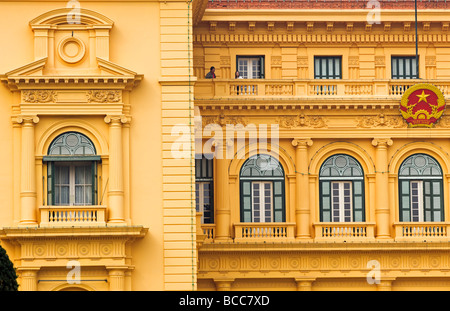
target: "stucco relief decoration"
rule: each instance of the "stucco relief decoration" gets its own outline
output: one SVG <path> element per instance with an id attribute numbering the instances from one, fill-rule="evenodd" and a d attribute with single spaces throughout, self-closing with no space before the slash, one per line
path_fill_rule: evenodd
<path id="1" fill-rule="evenodd" d="M 288 129 L 305 127 L 318 128 L 327 128 L 327 124 L 325 119 L 319 116 L 307 116 L 303 114 L 296 116 L 285 116 L 278 118 L 277 123 L 283 128 L 288 128 Z"/>
<path id="2" fill-rule="evenodd" d="M 223 115 L 217 116 L 207 116 L 202 118 L 202 124 L 203 128 L 209 124 L 217 124 L 221 126 L 228 125 L 226 124 L 235 125 L 242 124 L 243 126 L 247 126 L 247 122 L 244 118 L 236 116 L 226 116 L 222 114 Z"/>
<path id="3" fill-rule="evenodd" d="M 404 120 L 400 117 L 394 116 L 387 116 L 383 114 L 379 114 L 381 115 L 373 116 L 368 116 L 362 117 L 357 119 L 357 124 L 356 126 L 360 128 L 384 128 L 382 127 L 391 128 L 402 128 L 407 126 L 407 125 Z"/>
<path id="4" fill-rule="evenodd" d="M 97 102 L 101 103 L 114 102 L 120 102 L 121 100 L 121 92 L 119 91 L 103 90 L 92 90 L 87 92 L 87 98 L 88 102 Z"/>
<path id="5" fill-rule="evenodd" d="M 57 95 L 55 91 L 47 90 L 27 90 L 22 92 L 22 99 L 24 102 L 31 103 L 39 103 L 56 102 L 57 98 Z"/>

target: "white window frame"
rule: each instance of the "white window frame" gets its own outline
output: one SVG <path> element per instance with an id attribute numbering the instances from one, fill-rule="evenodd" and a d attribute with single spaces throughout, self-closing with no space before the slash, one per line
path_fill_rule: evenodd
<path id="1" fill-rule="evenodd" d="M 254 222 L 262 223 L 273 222 L 273 181 L 253 181 L 251 184 L 251 193 L 252 213 L 253 213 L 252 217 Z M 265 185 L 269 185 L 269 189 L 270 193 L 268 197 L 264 194 L 265 190 Z M 266 209 L 266 204 L 270 204 L 269 205 L 270 216 L 268 218 L 265 213 Z M 255 196 L 255 186 L 258 188 L 259 196 Z M 255 198 L 259 198 L 259 203 L 255 202 Z M 259 216 L 255 216 L 255 212 L 259 211 Z"/>
<path id="2" fill-rule="evenodd" d="M 423 222 L 424 220 L 424 208 L 423 181 L 421 180 L 411 180 L 410 183 L 410 188 L 411 220 L 413 222 Z M 417 195 L 413 195 L 413 184 L 417 184 Z M 414 212 L 415 208 L 418 212 L 418 216 L 414 216 Z M 417 208 L 413 206 L 416 202 L 417 204 Z M 417 198 L 417 201 L 414 201 L 415 198 Z"/>
<path id="3" fill-rule="evenodd" d="M 260 62 L 261 58 L 259 57 L 244 57 L 240 56 L 237 58 L 238 64 L 238 70 L 241 76 L 245 79 L 257 79 L 261 78 L 262 63 L 260 63 L 258 71 L 258 62 Z M 246 63 L 241 65 L 241 61 Z M 246 70 L 242 69 L 246 66 Z"/>
<path id="4" fill-rule="evenodd" d="M 338 222 L 353 222 L 353 186 L 351 181 L 332 181 L 331 184 L 331 219 L 333 222 L 337 222 L 335 219 L 335 210 L 338 214 Z M 349 201 L 350 218 L 346 220 L 345 212 L 346 210 L 346 206 L 344 188 L 345 184 L 350 184 L 349 190 L 350 192 L 348 196 L 350 200 Z M 334 185 L 338 185 L 338 194 L 337 197 L 334 193 Z M 338 207 L 336 211 L 335 203 L 337 203 Z"/>

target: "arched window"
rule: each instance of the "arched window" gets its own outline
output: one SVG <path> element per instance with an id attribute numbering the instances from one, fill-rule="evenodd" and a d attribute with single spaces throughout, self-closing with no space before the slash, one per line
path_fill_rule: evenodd
<path id="1" fill-rule="evenodd" d="M 270 155 L 259 154 L 250 157 L 244 164 L 241 169 L 240 176 L 241 210 L 241 222 L 285 222 L 285 178 L 284 171 L 279 161 Z"/>
<path id="2" fill-rule="evenodd" d="M 409 222 L 423 222 L 444 221 L 443 198 L 443 177 L 441 168 L 438 162 L 433 158 L 425 154 L 414 154 L 405 159 L 401 165 L 398 173 L 399 179 L 400 217 L 400 221 Z"/>
<path id="3" fill-rule="evenodd" d="M 91 140 L 83 134 L 76 132 L 66 132 L 55 138 L 48 149 L 48 155 L 44 157 L 43 161 L 47 163 L 47 204 L 59 206 L 86 205 L 93 205 L 97 204 L 97 165 L 100 160 L 100 156 L 97 156 L 95 147 Z"/>
<path id="4" fill-rule="evenodd" d="M 319 174 L 320 204 L 320 222 L 361 222 L 365 221 L 364 195 L 364 173 L 360 164 L 353 157 L 343 154 L 339 154 L 329 157 L 322 165 Z"/>

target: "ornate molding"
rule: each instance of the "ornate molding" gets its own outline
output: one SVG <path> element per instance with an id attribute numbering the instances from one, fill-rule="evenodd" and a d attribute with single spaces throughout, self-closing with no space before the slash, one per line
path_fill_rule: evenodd
<path id="1" fill-rule="evenodd" d="M 86 93 L 87 100 L 88 102 L 92 102 L 105 103 L 110 102 L 114 103 L 115 102 L 119 102 L 122 100 L 122 96 L 121 91 L 115 90 L 91 90 Z"/>
<path id="2" fill-rule="evenodd" d="M 357 69 L 359 66 L 359 56 L 349 56 L 348 59 L 348 66 L 354 68 L 356 67 Z"/>
<path id="3" fill-rule="evenodd" d="M 439 128 L 450 128 L 450 116 L 442 116 L 434 126 L 434 127 Z"/>
<path id="4" fill-rule="evenodd" d="M 239 116 L 226 116 L 222 114 L 218 116 L 208 116 L 202 117 L 202 126 L 203 128 L 208 125 L 211 124 L 216 124 L 222 126 L 224 126 L 228 124 L 232 125 L 236 125 L 241 124 L 245 126 L 249 123 L 246 119 Z"/>
<path id="5" fill-rule="evenodd" d="M 413 253 L 405 253 L 401 251 L 393 252 L 386 252 L 380 251 L 370 252 L 356 252 L 349 254 L 313 251 L 307 254 L 303 252 L 293 253 L 273 252 L 275 253 L 266 253 L 262 252 L 258 252 L 246 253 L 239 256 L 223 252 L 213 253 L 200 253 L 199 260 L 199 274 L 203 277 L 207 277 L 209 273 L 213 273 L 217 272 L 224 273 L 242 272 L 243 271 L 255 273 L 299 271 L 307 273 L 312 271 L 315 277 L 320 272 L 328 272 L 333 271 L 346 273 L 350 271 L 359 272 L 361 276 L 365 277 L 370 270 L 366 264 L 371 260 L 376 260 L 382 264 L 382 270 L 387 273 L 391 271 L 400 270 L 412 274 L 423 273 L 423 270 L 429 270 L 440 271 L 440 269 L 449 270 L 449 262 L 446 257 L 445 251 L 437 251 L 433 252 L 423 251 L 417 251 Z"/>
<path id="6" fill-rule="evenodd" d="M 307 68 L 308 66 L 308 56 L 298 56 L 297 59 L 297 67 L 300 68 Z"/>
<path id="7" fill-rule="evenodd" d="M 22 101 L 28 103 L 41 103 L 56 102 L 57 100 L 57 93 L 53 90 L 25 90 L 23 91 L 22 92 Z"/>
<path id="8" fill-rule="evenodd" d="M 376 116 L 367 116 L 361 117 L 357 119 L 357 127 L 362 128 L 379 128 L 383 127 L 388 128 L 403 128 L 407 127 L 407 125 L 403 118 L 398 116 L 385 116 L 384 114 L 380 114 Z"/>
<path id="9" fill-rule="evenodd" d="M 289 129 L 306 127 L 317 128 L 328 128 L 326 121 L 323 117 L 319 116 L 307 116 L 302 114 L 295 116 L 287 116 L 279 117 L 276 122 L 280 125 L 281 128 L 287 128 Z"/>

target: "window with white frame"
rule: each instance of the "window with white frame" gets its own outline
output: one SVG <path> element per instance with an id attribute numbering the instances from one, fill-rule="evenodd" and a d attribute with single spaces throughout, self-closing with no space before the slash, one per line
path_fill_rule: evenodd
<path id="1" fill-rule="evenodd" d="M 264 56 L 236 56 L 237 64 L 237 71 L 239 71 L 241 77 L 245 79 L 260 79 L 264 78 Z"/>

